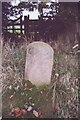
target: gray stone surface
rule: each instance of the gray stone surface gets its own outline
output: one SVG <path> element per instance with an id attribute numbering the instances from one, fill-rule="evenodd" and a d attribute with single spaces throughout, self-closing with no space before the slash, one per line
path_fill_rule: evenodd
<path id="1" fill-rule="evenodd" d="M 45 84 L 49 84 L 51 82 L 51 78 L 53 63 L 54 52 L 50 45 L 47 45 L 49 44 L 42 42 L 37 42 L 39 41 L 31 43 L 27 46 L 26 64 L 25 65 L 25 78 L 26 80 L 30 80 L 31 82 L 37 86 L 39 86 Z"/>

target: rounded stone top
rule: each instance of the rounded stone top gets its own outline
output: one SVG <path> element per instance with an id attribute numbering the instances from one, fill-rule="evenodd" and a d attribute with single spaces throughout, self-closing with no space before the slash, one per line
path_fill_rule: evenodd
<path id="1" fill-rule="evenodd" d="M 44 42 L 41 41 L 38 41 L 30 43 L 27 47 L 28 53 L 31 54 L 31 53 L 35 54 L 36 50 L 38 52 L 44 53 L 48 52 L 48 53 L 50 52 L 54 53 L 53 48 L 48 44 Z M 35 51 L 34 52 L 34 50 L 35 50 Z M 47 52 L 44 52 L 45 51 Z"/>

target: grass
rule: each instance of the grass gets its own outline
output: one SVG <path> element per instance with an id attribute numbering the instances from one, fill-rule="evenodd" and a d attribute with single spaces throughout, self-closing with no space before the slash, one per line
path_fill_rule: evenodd
<path id="1" fill-rule="evenodd" d="M 66 54 L 66 47 L 64 47 L 64 52 L 62 51 L 57 47 L 55 50 L 54 64 L 52 74 L 52 81 L 50 85 L 45 85 L 38 87 L 38 88 L 29 81 L 24 82 L 24 77 L 25 59 L 25 48 L 23 47 L 16 47 L 14 44 L 11 49 L 8 43 L 4 45 L 3 52 L 3 93 L 2 91 L 3 97 L 3 116 L 4 118 L 8 117 L 7 115 L 11 108 L 11 106 L 17 106 L 23 108 L 24 108 L 24 106 L 25 102 L 29 101 L 30 97 L 31 99 L 31 103 L 34 103 L 35 107 L 40 109 L 40 110 L 42 113 L 42 118 L 77 118 L 78 116 L 78 103 L 79 105 L 78 96 L 78 64 L 77 55 L 73 54 Z M 25 91 L 23 83 L 26 84 L 29 88 L 29 89 Z M 53 48 L 55 48 L 55 44 L 53 44 Z M 13 95 L 13 96 L 10 100 L 10 96 Z M 16 87 L 19 86 L 19 87 L 17 90 Z M 7 103 L 5 102 L 8 101 Z"/>

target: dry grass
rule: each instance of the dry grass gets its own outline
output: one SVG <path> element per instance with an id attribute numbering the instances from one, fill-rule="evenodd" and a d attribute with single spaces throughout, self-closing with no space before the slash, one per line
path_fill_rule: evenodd
<path id="1" fill-rule="evenodd" d="M 70 44 L 69 47 L 67 42 L 65 47 L 65 45 L 63 41 L 58 41 L 52 44 L 51 44 L 53 48 L 55 51 L 54 63 L 52 75 L 52 81 L 50 85 L 45 89 L 47 91 L 46 95 L 48 95 L 48 99 L 49 98 L 47 102 L 44 101 L 46 101 L 47 98 L 44 99 L 45 93 L 41 95 L 37 94 L 34 89 L 34 92 L 30 93 L 30 96 L 33 96 L 33 100 L 35 98 L 37 99 L 34 100 L 36 105 L 40 108 L 43 113 L 43 116 L 41 117 L 50 117 L 50 116 L 54 118 L 77 118 L 78 116 L 78 76 L 78 57 L 76 53 L 75 55 L 76 49 L 75 52 L 70 50 L 72 50 Z M 21 96 L 21 91 L 18 91 L 17 95 L 18 96 L 14 95 L 15 97 L 11 100 L 9 100 L 11 98 L 9 98 L 10 96 L 13 92 L 9 94 L 8 92 L 7 94 L 7 90 L 11 91 L 14 87 L 15 89 L 17 85 L 20 88 L 24 87 L 23 86 L 24 75 L 25 57 L 25 51 L 24 47 L 20 47 L 18 48 L 13 45 L 11 49 L 8 43 L 4 45 L 3 52 L 3 103 L 6 103 L 5 102 L 7 98 L 8 100 L 8 104 L 9 105 L 3 104 L 3 116 L 5 116 L 4 114 L 8 112 L 11 104 L 20 106 L 22 103 L 22 107 L 24 103 L 26 98 L 24 92 L 23 101 L 20 102 Z M 40 91 L 35 90 L 38 92 L 40 92 L 46 86 L 43 86 L 43 87 L 38 90 Z M 42 101 L 38 102 L 38 99 Z M 49 102 L 50 99 L 50 104 L 48 104 Z M 45 102 L 45 105 L 43 105 L 44 103 Z M 40 97 L 43 96 L 42 98 Z M 63 48 L 64 46 L 64 50 Z M 52 104 L 52 108 L 51 106 Z M 45 109 L 46 107 L 46 111 Z M 50 106 L 47 106 L 48 105 Z"/>
<path id="2" fill-rule="evenodd" d="M 52 77 L 53 91 L 53 98 L 52 96 L 54 113 L 55 114 L 54 117 L 65 118 L 78 118 L 78 107 L 79 103 L 78 98 L 78 55 L 76 54 L 78 49 L 78 48 L 74 50 L 73 51 L 73 46 L 70 45 L 69 41 L 65 42 L 65 43 L 60 40 L 59 42 L 58 40 L 57 47 L 53 46 L 54 49 L 55 47 L 55 56 L 54 60 L 55 59 L 53 71 Z M 59 49 L 60 48 L 62 49 Z"/>
<path id="3" fill-rule="evenodd" d="M 17 86 L 17 85 L 21 86 L 24 84 L 22 84 L 24 79 L 24 75 L 25 61 L 25 49 L 22 48 L 24 47 L 19 48 L 14 45 L 11 47 L 10 47 L 8 43 L 6 43 L 3 49 L 3 93 L 4 93 L 6 89 L 10 86 Z"/>

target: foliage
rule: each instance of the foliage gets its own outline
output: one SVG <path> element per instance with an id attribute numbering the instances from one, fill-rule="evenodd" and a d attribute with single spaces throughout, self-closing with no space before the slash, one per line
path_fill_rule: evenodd
<path id="1" fill-rule="evenodd" d="M 71 42 L 75 40 L 72 39 L 75 39 L 74 31 L 77 31 L 78 17 L 78 4 L 76 3 L 56 3 L 52 2 L 49 4 L 44 2 L 38 3 L 40 4 L 34 3 L 32 3 L 22 2 L 17 5 L 18 6 L 13 6 L 9 3 L 5 3 L 5 5 L 3 2 L 3 25 L 6 26 L 4 25 L 12 21 L 10 17 L 12 16 L 17 18 L 18 17 L 21 15 L 24 10 L 27 11 L 34 11 L 34 9 L 38 9 L 38 10 L 40 14 L 40 18 L 42 15 L 43 19 L 45 15 L 46 17 L 44 21 L 48 21 L 46 25 L 46 22 L 41 22 L 41 23 L 38 28 L 39 28 L 40 32 L 39 31 L 41 37 L 44 37 L 42 38 L 43 40 L 45 36 L 46 37 L 47 37 L 46 39 L 50 37 L 52 37 L 52 39 L 56 39 L 56 36 L 60 35 L 58 34 L 63 34 L 63 32 L 64 32 L 66 36 L 67 32 L 69 37 L 73 36 L 74 37 L 69 39 L 71 39 Z M 45 8 L 45 10 L 47 11 L 43 12 Z M 49 17 L 49 19 L 47 20 L 46 19 L 47 18 Z M 44 35 L 41 36 L 41 34 L 42 34 Z M 42 28 L 43 26 L 43 30 Z"/>
<path id="2" fill-rule="evenodd" d="M 12 6 L 11 3 L 7 2 L 2 2 L 2 16 L 3 22 L 3 26 L 6 26 L 7 24 L 11 22 L 11 21 L 10 17 L 14 17 L 12 18 L 16 17 L 17 19 L 17 16 L 21 15 L 22 11 L 21 9 L 20 9 L 16 6 Z"/>
<path id="3" fill-rule="evenodd" d="M 71 3 L 73 2 L 69 3 L 61 2 L 59 6 L 59 12 L 58 16 L 61 20 L 62 18 L 62 20 L 65 24 L 67 28 L 71 26 L 74 26 L 75 23 L 79 21 L 77 21 L 78 19 L 78 3 Z"/>
<path id="4" fill-rule="evenodd" d="M 7 16 L 12 14 L 11 11 L 12 7 L 10 3 L 4 2 L 2 4 L 2 14 L 3 24 L 5 24 L 5 26 L 8 22 L 9 16 Z"/>

